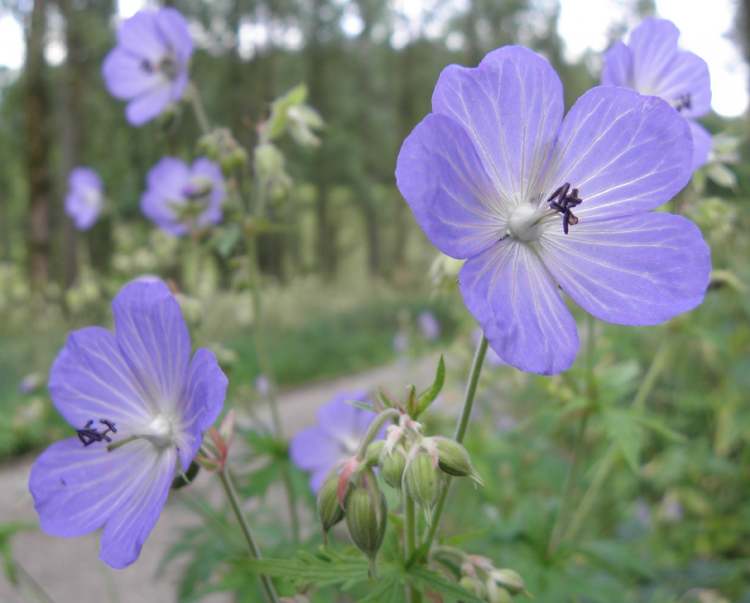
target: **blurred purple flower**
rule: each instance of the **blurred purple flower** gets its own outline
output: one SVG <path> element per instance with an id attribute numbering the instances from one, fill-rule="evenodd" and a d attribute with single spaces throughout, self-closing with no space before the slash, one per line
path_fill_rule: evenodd
<path id="1" fill-rule="evenodd" d="M 270 381 L 266 375 L 260 373 L 255 381 L 255 388 L 261 396 L 266 397 L 270 394 Z"/>
<path id="2" fill-rule="evenodd" d="M 103 207 L 104 201 L 102 182 L 97 173 L 88 167 L 79 166 L 73 169 L 70 173 L 68 181 L 68 192 L 65 202 L 65 210 L 67 214 L 73 221 L 78 230 L 88 230 L 96 221 Z"/>
<path id="3" fill-rule="evenodd" d="M 165 156 L 151 169 L 147 177 L 147 189 L 141 199 L 141 208 L 144 214 L 166 232 L 177 236 L 189 233 L 192 229 L 200 228 L 219 223 L 222 218 L 222 205 L 225 195 L 224 181 L 219 166 L 205 158 L 198 158 L 191 167 L 179 159 Z"/>
<path id="4" fill-rule="evenodd" d="M 711 148 L 712 140 L 710 134 L 693 119 L 707 114 L 710 110 L 711 92 L 709 70 L 704 60 L 691 52 L 679 50 L 678 45 L 679 31 L 673 23 L 665 19 L 647 18 L 630 34 L 629 45 L 617 41 L 605 54 L 602 80 L 603 84 L 633 88 L 642 94 L 657 96 L 665 100 L 687 119 L 693 140 L 693 170 L 706 163 Z"/>
<path id="5" fill-rule="evenodd" d="M 158 116 L 164 109 L 182 98 L 188 83 L 188 68 L 193 49 L 193 43 L 184 17 L 174 8 L 163 8 L 156 10 L 142 10 L 120 24 L 117 34 L 117 46 L 110 51 L 103 63 L 102 71 L 107 89 L 116 98 L 129 101 L 126 110 L 126 117 L 132 125 L 139 126 Z"/>
<path id="6" fill-rule="evenodd" d="M 651 211 L 679 192 L 691 175 L 692 151 L 687 123 L 666 102 L 619 87 L 597 86 L 579 98 L 563 121 L 562 84 L 547 60 L 523 47 L 503 47 L 487 55 L 476 69 L 449 65 L 441 74 L 432 98 L 433 111 L 409 134 L 399 154 L 396 172 L 398 186 L 423 230 L 439 250 L 455 258 L 467 258 L 458 278 L 464 301 L 501 359 L 522 370 L 545 374 L 558 373 L 572 366 L 579 346 L 576 324 L 559 293 L 559 287 L 585 310 L 602 320 L 625 325 L 654 325 L 693 308 L 703 300 L 710 272 L 710 253 L 697 227 L 683 217 Z"/>
<path id="7" fill-rule="evenodd" d="M 507 365 L 497 354 L 491 347 L 488 347 L 485 357 L 485 363 L 486 363 L 492 366 L 505 366 Z M 472 340 L 475 347 L 479 344 L 483 334 L 481 329 L 475 329 L 472 333 Z"/>
<path id="8" fill-rule="evenodd" d="M 441 331 L 440 323 L 432 312 L 428 311 L 423 311 L 418 316 L 417 320 L 419 328 L 424 338 L 429 341 L 433 341 L 439 338 Z"/>
<path id="9" fill-rule="evenodd" d="M 48 446 L 32 466 L 29 485 L 43 530 L 52 536 L 78 536 L 103 528 L 99 557 L 112 567 L 121 568 L 134 562 L 163 508 L 176 471 L 186 471 L 201 445 L 203 432 L 213 424 L 223 405 L 228 382 L 211 351 L 200 348 L 191 359 L 191 340 L 178 303 L 162 280 L 139 279 L 123 287 L 112 303 L 115 333 L 100 327 L 87 327 L 71 333 L 51 368 L 49 388 L 54 405 L 78 435 Z"/>
<path id="10" fill-rule="evenodd" d="M 295 465 L 311 474 L 310 485 L 314 492 L 318 491 L 328 474 L 343 461 L 355 454 L 361 439 L 377 414 L 354 406 L 349 401 L 370 403 L 367 393 L 363 391 L 342 392 L 332 400 L 318 409 L 317 415 L 318 425 L 300 431 L 290 441 L 290 457 Z"/>
<path id="11" fill-rule="evenodd" d="M 408 350 L 409 346 L 409 338 L 407 333 L 403 331 L 399 331 L 394 335 L 393 342 L 393 348 L 397 355 L 401 355 L 405 354 Z"/>

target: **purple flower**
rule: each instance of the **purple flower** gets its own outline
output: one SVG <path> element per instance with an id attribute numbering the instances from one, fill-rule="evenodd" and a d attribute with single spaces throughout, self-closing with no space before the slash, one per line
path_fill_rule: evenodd
<path id="1" fill-rule="evenodd" d="M 710 78 L 708 68 L 704 60 L 690 52 L 679 50 L 678 45 L 679 31 L 673 23 L 665 19 L 647 18 L 630 34 L 629 45 L 617 41 L 605 54 L 602 80 L 603 84 L 633 88 L 642 94 L 658 96 L 670 104 L 688 120 L 693 142 L 693 170 L 707 162 L 712 142 L 711 135 L 693 119 L 710 112 L 711 97 Z"/>
<path id="2" fill-rule="evenodd" d="M 434 315 L 434 314 L 428 311 L 423 311 L 418 316 L 417 320 L 419 328 L 424 338 L 429 341 L 435 341 L 440 335 L 441 331 L 440 324 Z"/>
<path id="3" fill-rule="evenodd" d="M 104 202 L 103 189 L 101 180 L 95 171 L 87 167 L 76 167 L 70 172 L 68 184 L 69 188 L 65 203 L 65 210 L 67 214 L 73 221 L 78 230 L 88 230 L 96 221 L 103 207 Z"/>
<path id="4" fill-rule="evenodd" d="M 702 301 L 708 282 L 711 255 L 698 229 L 684 217 L 650 211 L 675 195 L 690 178 L 692 150 L 687 122 L 663 100 L 618 87 L 596 87 L 580 97 L 563 121 L 562 83 L 547 61 L 523 47 L 505 47 L 489 53 L 477 68 L 449 66 L 442 72 L 432 97 L 432 111 L 410 134 L 401 148 L 396 173 L 398 187 L 430 240 L 446 255 L 467 259 L 459 274 L 460 288 L 466 304 L 502 360 L 523 370 L 545 374 L 559 373 L 571 366 L 580 347 L 575 322 L 559 293 L 558 287 L 587 311 L 602 320 L 625 325 L 653 325 L 691 309 Z"/>
<path id="5" fill-rule="evenodd" d="M 225 195 L 224 181 L 219 166 L 205 158 L 198 158 L 191 167 L 179 159 L 165 156 L 151 169 L 147 177 L 147 189 L 141 199 L 141 208 L 144 214 L 166 232 L 175 235 L 183 235 L 194 229 L 219 223 L 222 218 L 222 205 Z"/>
<path id="6" fill-rule="evenodd" d="M 310 485 L 314 492 L 318 491 L 330 471 L 336 468 L 343 461 L 355 454 L 361 440 L 376 414 L 372 412 L 353 406 L 350 401 L 370 403 L 365 391 L 341 392 L 332 400 L 318 409 L 317 415 L 318 425 L 298 432 L 290 441 L 290 456 L 295 465 L 311 474 Z"/>
<path id="7" fill-rule="evenodd" d="M 188 67 L 193 48 L 193 43 L 184 17 L 174 8 L 164 8 L 157 10 L 142 10 L 121 24 L 117 33 L 117 46 L 110 51 L 103 63 L 102 71 L 107 89 L 116 98 L 129 101 L 126 110 L 126 117 L 132 125 L 139 126 L 158 116 L 164 109 L 182 98 L 188 83 Z"/>
<path id="8" fill-rule="evenodd" d="M 191 340 L 178 303 L 163 282 L 157 279 L 139 279 L 123 287 L 112 303 L 115 331 L 90 326 L 71 333 L 51 369 L 49 388 L 55 407 L 78 434 L 48 447 L 32 466 L 29 485 L 43 530 L 52 536 L 79 536 L 103 527 L 99 557 L 112 567 L 121 568 L 135 562 L 163 507 L 176 471 L 186 471 L 201 445 L 203 432 L 213 424 L 222 408 L 228 382 L 211 351 L 200 348 L 191 359 Z"/>
<path id="9" fill-rule="evenodd" d="M 497 367 L 500 366 L 505 366 L 507 363 L 504 362 L 490 346 L 486 352 L 485 359 L 485 363 L 491 366 Z M 483 333 L 481 329 L 475 329 L 472 333 L 472 341 L 475 348 L 482 339 Z"/>

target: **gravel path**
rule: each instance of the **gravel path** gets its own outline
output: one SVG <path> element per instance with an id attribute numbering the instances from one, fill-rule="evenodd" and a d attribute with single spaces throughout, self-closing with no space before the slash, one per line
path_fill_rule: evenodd
<path id="1" fill-rule="evenodd" d="M 178 536 L 182 528 L 195 524 L 195 516 L 180 504 L 180 491 L 172 495 L 165 510 L 143 549 L 138 562 L 123 570 L 112 570 L 98 560 L 98 534 L 72 539 L 52 538 L 36 530 L 18 534 L 13 541 L 14 554 L 24 571 L 36 581 L 55 603 L 168 603 L 176 600 L 175 589 L 181 568 L 175 563 L 156 581 L 154 572 L 165 552 Z M 286 392 L 279 398 L 286 432 L 292 433 L 314 422 L 315 409 L 340 390 L 358 388 L 371 389 L 380 384 L 395 394 L 409 380 L 421 384 L 430 383 L 435 364 L 435 358 L 425 358 L 410 365 L 394 364 L 363 373 Z M 0 521 L 24 521 L 36 523 L 36 517 L 27 487 L 27 480 L 33 457 L 29 457 L 0 468 Z M 0 603 L 27 603 L 44 600 L 26 586 L 20 593 L 9 584 L 4 574 L 0 574 Z M 203 472 L 192 488 L 205 490 L 212 477 Z M 205 603 L 223 603 L 231 601 L 229 596 L 217 595 L 205 599 Z"/>

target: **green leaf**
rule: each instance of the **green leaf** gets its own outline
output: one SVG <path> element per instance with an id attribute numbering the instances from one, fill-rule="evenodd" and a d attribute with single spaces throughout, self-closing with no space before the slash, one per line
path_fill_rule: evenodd
<path id="1" fill-rule="evenodd" d="M 213 246 L 222 258 L 228 258 L 240 240 L 242 232 L 240 226 L 237 224 L 232 224 L 218 231 L 212 239 Z"/>
<path id="2" fill-rule="evenodd" d="M 430 388 L 419 395 L 413 417 L 416 418 L 430 406 L 440 393 L 442 391 L 445 381 L 445 364 L 443 356 L 441 354 L 438 364 L 434 380 Z"/>
<path id="3" fill-rule="evenodd" d="M 640 464 L 639 459 L 643 438 L 642 428 L 636 416 L 628 410 L 616 409 L 608 409 L 603 413 L 604 427 L 610 439 L 614 441 L 630 468 L 637 473 Z"/>
<path id="4" fill-rule="evenodd" d="M 271 114 L 266 124 L 267 140 L 273 140 L 281 136 L 285 131 L 287 127 L 288 117 L 288 112 L 291 107 L 304 103 L 307 97 L 307 88 L 305 84 L 299 84 L 282 96 L 273 101 L 271 108 Z"/>
<path id="5" fill-rule="evenodd" d="M 474 603 L 483 603 L 483 599 L 481 599 L 464 589 L 458 584 L 431 570 L 421 565 L 412 567 L 408 573 L 409 578 L 422 589 L 433 591 L 442 595 L 445 603 L 451 602 Z"/>

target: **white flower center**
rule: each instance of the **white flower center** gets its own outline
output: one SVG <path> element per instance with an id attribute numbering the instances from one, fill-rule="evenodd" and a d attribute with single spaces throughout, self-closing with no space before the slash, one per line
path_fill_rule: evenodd
<path id="1" fill-rule="evenodd" d="M 538 239 L 543 232 L 542 221 L 546 213 L 528 203 L 520 203 L 512 212 L 508 221 L 508 234 L 515 239 L 522 241 L 532 241 Z"/>
<path id="2" fill-rule="evenodd" d="M 159 414 L 154 417 L 147 427 L 143 436 L 158 448 L 166 448 L 176 445 L 177 433 L 174 417 L 166 414 Z"/>

